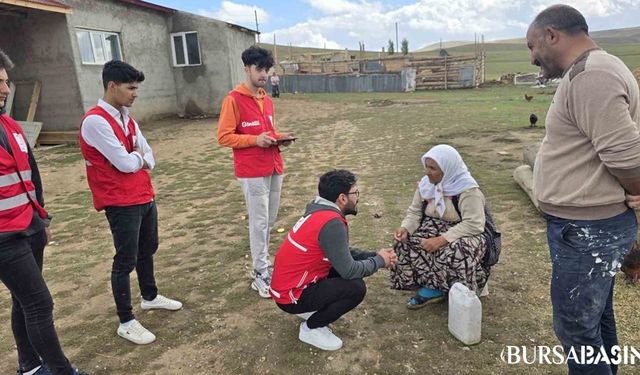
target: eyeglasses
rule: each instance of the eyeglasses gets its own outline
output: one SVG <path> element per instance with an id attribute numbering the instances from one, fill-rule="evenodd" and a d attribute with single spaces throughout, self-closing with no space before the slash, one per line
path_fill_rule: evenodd
<path id="1" fill-rule="evenodd" d="M 345 193 L 348 195 L 353 194 L 355 194 L 357 198 L 359 198 L 359 194 L 360 194 L 359 190 L 355 190 L 357 191 Z"/>

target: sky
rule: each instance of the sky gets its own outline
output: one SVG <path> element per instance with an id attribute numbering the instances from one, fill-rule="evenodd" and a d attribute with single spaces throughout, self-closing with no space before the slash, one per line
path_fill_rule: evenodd
<path id="1" fill-rule="evenodd" d="M 524 37 L 529 24 L 538 12 L 558 1 L 548 0 L 389 0 L 384 1 L 366 0 L 268 0 L 264 1 L 238 0 L 146 0 L 153 3 L 213 18 L 256 29 L 254 10 L 257 11 L 261 42 L 273 43 L 275 34 L 277 44 L 309 47 L 358 49 L 359 42 L 364 42 L 366 50 L 379 50 L 391 40 L 396 40 L 395 24 L 398 23 L 398 39 L 407 38 L 410 51 L 440 41 L 474 40 L 474 35 L 484 35 L 486 41 Z M 569 0 L 564 2 L 575 7 L 584 15 L 591 30 L 600 30 L 640 26 L 640 0 Z"/>

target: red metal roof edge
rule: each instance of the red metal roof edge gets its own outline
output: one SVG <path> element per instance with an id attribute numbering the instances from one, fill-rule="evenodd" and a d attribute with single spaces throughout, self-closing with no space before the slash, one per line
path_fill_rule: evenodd
<path id="1" fill-rule="evenodd" d="M 177 12 L 177 10 L 175 9 L 166 7 L 141 0 L 119 0 L 122 2 L 127 3 L 132 5 L 146 8 L 154 10 L 165 13 L 172 14 Z"/>

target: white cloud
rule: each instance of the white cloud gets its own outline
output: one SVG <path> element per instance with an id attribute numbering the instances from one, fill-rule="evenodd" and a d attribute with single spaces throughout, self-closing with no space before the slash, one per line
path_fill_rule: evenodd
<path id="1" fill-rule="evenodd" d="M 257 11 L 258 21 L 260 25 L 269 23 L 270 14 L 261 8 L 253 5 L 238 4 L 231 1 L 223 1 L 219 9 L 213 10 L 206 10 L 202 9 L 197 12 L 200 15 L 232 23 L 255 28 L 255 15 L 254 11 Z"/>
<path id="2" fill-rule="evenodd" d="M 290 44 L 294 46 L 323 48 L 325 47 L 329 49 L 339 49 L 344 48 L 337 42 L 329 39 L 320 32 L 314 31 L 316 28 L 306 23 L 299 23 L 289 28 L 275 31 L 276 37 L 276 43 L 282 45 L 286 45 Z M 264 33 L 260 36 L 262 41 L 271 42 L 273 39 L 274 31 L 270 33 Z"/>
<path id="3" fill-rule="evenodd" d="M 355 13 L 373 9 L 380 11 L 383 5 L 379 2 L 370 3 L 365 0 L 356 1 L 340 0 L 307 0 L 311 7 L 325 14 L 336 14 Z"/>
<path id="4" fill-rule="evenodd" d="M 564 4 L 572 6 L 582 13 L 586 17 L 606 17 L 619 14 L 629 7 L 636 7 L 640 6 L 640 0 L 564 0 Z M 536 0 L 532 6 L 536 13 L 541 11 L 547 7 L 558 3 L 557 1 L 549 0 Z"/>
<path id="5" fill-rule="evenodd" d="M 485 35 L 485 40 L 520 37 L 524 37 L 527 27 L 539 11 L 560 0 L 417 0 L 412 4 L 392 8 L 380 1 L 370 0 L 306 0 L 316 15 L 292 26 L 271 31 L 263 36 L 263 40 L 272 40 L 275 32 L 278 44 L 289 44 L 312 47 L 343 48 L 357 49 L 358 42 L 363 41 L 367 50 L 379 50 L 390 39 L 395 42 L 395 23 L 398 22 L 400 40 L 407 37 L 411 51 L 422 45 L 437 42 L 441 37 L 444 41 L 459 40 L 473 40 L 476 33 Z M 577 7 L 587 17 L 597 16 L 604 17 L 630 11 L 636 12 L 640 4 L 640 0 L 562 0 Z"/>
<path id="6" fill-rule="evenodd" d="M 379 50 L 390 39 L 395 41 L 395 22 L 399 24 L 399 39 L 406 38 L 410 41 L 410 48 L 414 49 L 425 40 L 435 41 L 444 35 L 456 34 L 472 40 L 474 33 L 494 32 L 509 27 L 505 23 L 495 22 L 499 19 L 509 19 L 509 13 L 521 5 L 522 0 L 420 0 L 413 4 L 393 9 L 383 6 L 381 2 L 371 2 L 364 0 L 307 0 L 310 6 L 320 12 L 321 16 L 298 23 L 290 28 L 275 30 L 264 38 L 272 41 L 272 33 L 276 34 L 279 43 L 318 47 L 333 45 L 340 47 L 357 48 L 358 41 L 364 41 L 368 50 Z"/>

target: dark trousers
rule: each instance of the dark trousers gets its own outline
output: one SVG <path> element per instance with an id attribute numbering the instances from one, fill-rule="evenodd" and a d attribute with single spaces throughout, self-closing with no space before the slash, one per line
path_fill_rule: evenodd
<path id="1" fill-rule="evenodd" d="M 366 294 L 366 286 L 363 279 L 358 279 L 346 280 L 342 278 L 332 269 L 328 278 L 316 283 L 310 285 L 304 290 L 297 303 L 291 304 L 276 304 L 284 311 L 291 314 L 295 314 L 316 311 L 307 321 L 307 326 L 312 329 L 326 326 L 335 321 L 348 312 L 352 310 L 362 302 Z"/>
<path id="2" fill-rule="evenodd" d="M 279 85 L 273 85 L 272 88 L 272 97 L 276 98 L 279 97 L 280 94 Z"/>
<path id="3" fill-rule="evenodd" d="M 624 213 L 608 219 L 588 221 L 563 219 L 547 215 L 547 232 L 552 264 L 551 297 L 553 308 L 553 320 L 554 330 L 568 356 L 571 349 L 581 359 L 581 350 L 593 350 L 597 354 L 602 348 L 613 358 L 612 347 L 618 344 L 613 304 L 614 277 L 620 269 L 624 257 L 628 252 L 637 238 L 637 222 L 634 210 L 629 210 Z M 602 362 L 594 364 L 582 363 L 569 359 L 568 366 L 570 375 L 597 374 L 616 374 L 617 366 Z"/>
<path id="4" fill-rule="evenodd" d="M 55 329 L 53 321 L 53 301 L 42 275 L 43 253 L 46 241 L 46 235 L 44 230 L 30 236 L 14 237 L 0 241 L 0 279 L 9 290 L 11 294 L 13 303 L 12 312 L 12 328 L 17 347 L 20 367 L 24 370 L 30 370 L 41 364 L 40 358 L 46 362 L 55 375 L 69 375 L 73 373 L 73 369 L 62 351 Z"/>
<path id="5" fill-rule="evenodd" d="M 138 278 L 138 282 L 142 297 L 146 300 L 151 301 L 157 296 L 157 289 L 154 274 L 154 266 L 153 257 L 158 247 L 157 212 L 155 201 L 145 204 L 120 207 L 112 206 L 106 208 L 106 216 L 109 222 L 114 242 L 116 253 L 113 260 L 111 279 L 112 289 L 119 319 L 122 324 L 135 318 L 132 311 L 131 298 L 130 274 L 135 268 Z"/>

